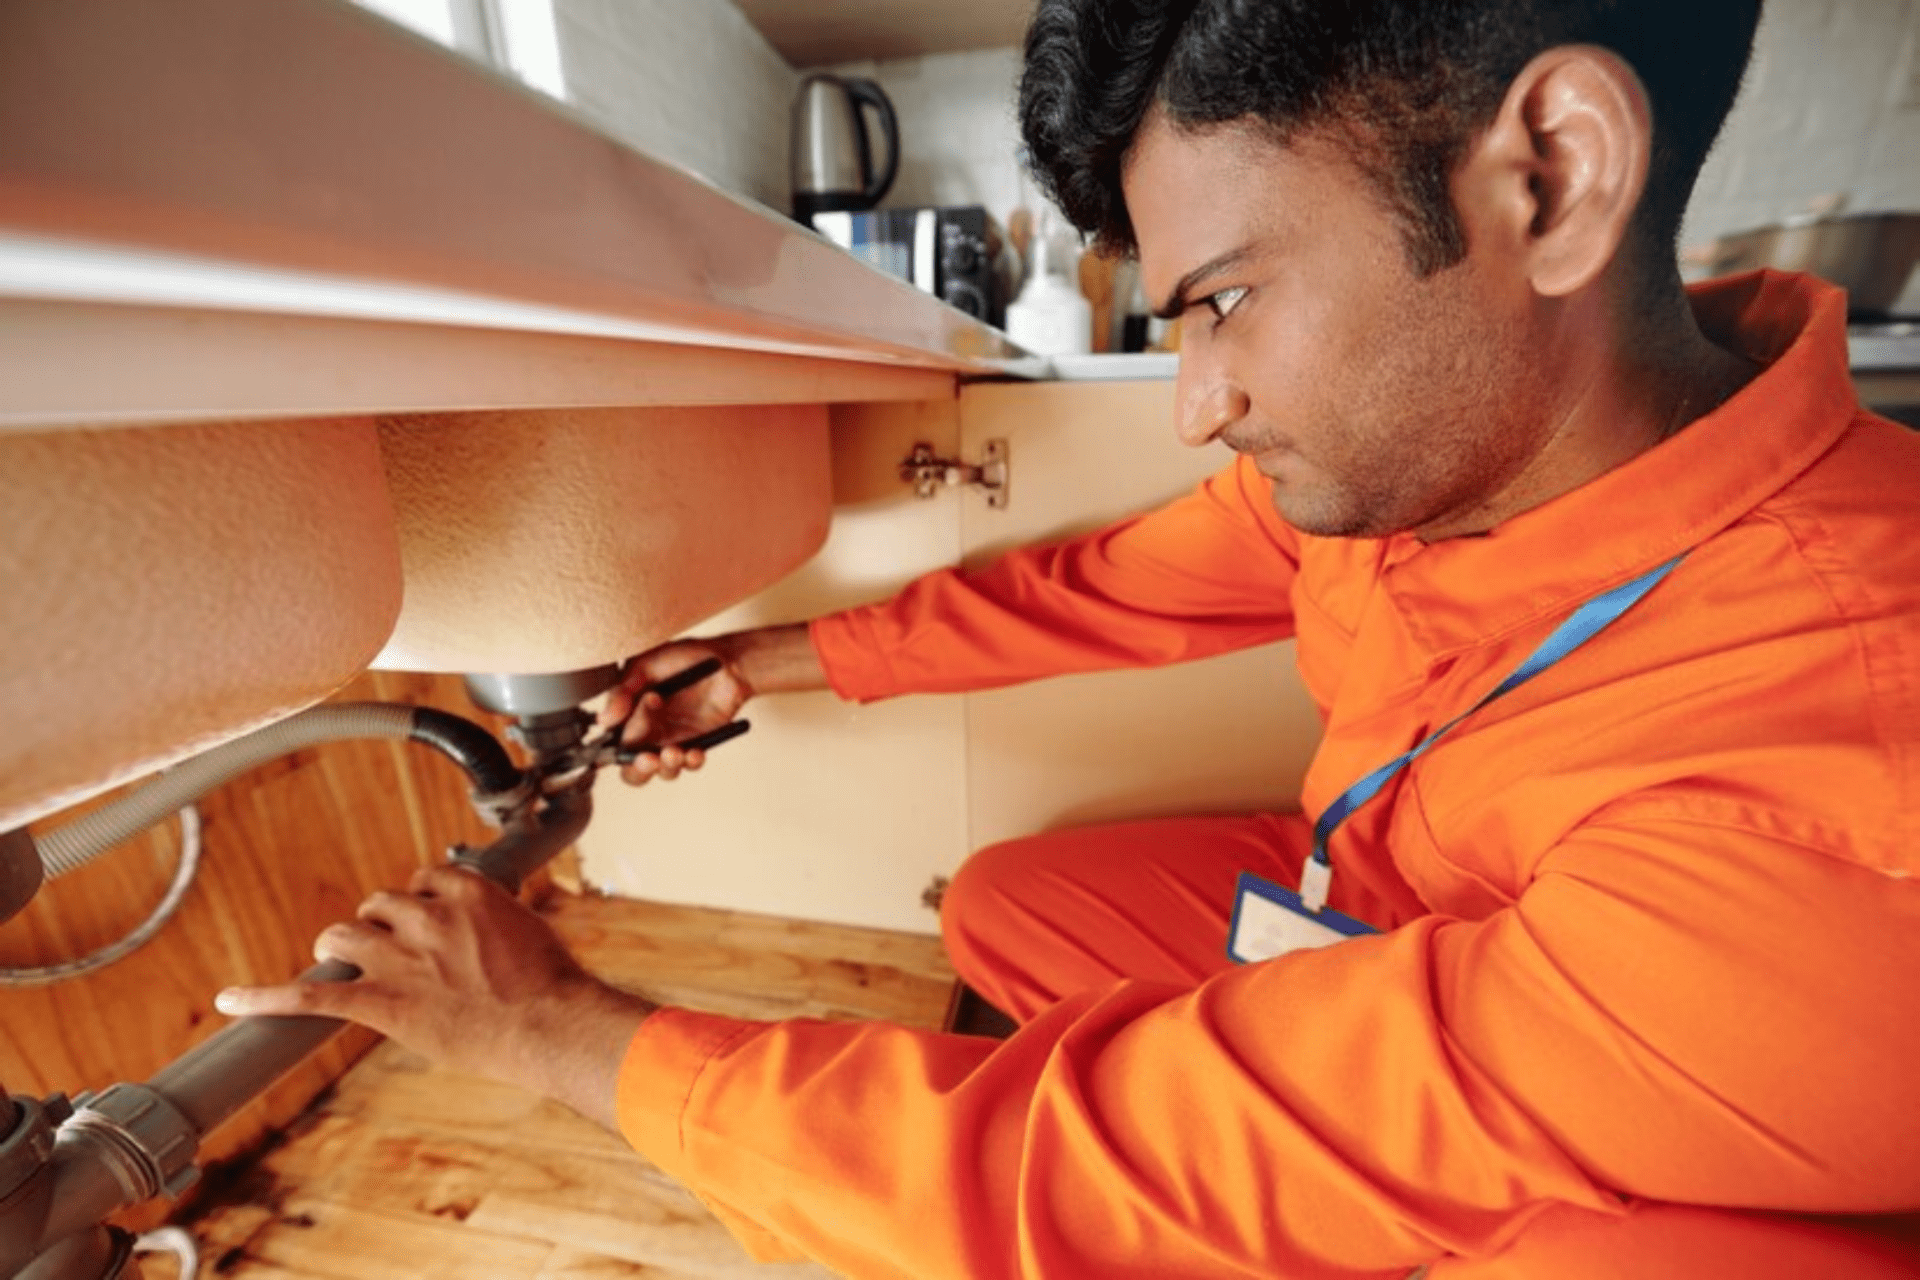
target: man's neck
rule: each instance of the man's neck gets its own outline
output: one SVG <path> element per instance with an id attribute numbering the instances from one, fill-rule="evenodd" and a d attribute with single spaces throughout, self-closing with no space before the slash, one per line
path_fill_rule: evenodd
<path id="1" fill-rule="evenodd" d="M 1702 332 L 1683 294 L 1654 314 L 1637 317 L 1630 335 L 1622 337 L 1623 326 L 1606 326 L 1609 340 L 1578 336 L 1582 328 L 1592 336 L 1596 326 L 1571 318 L 1560 340 L 1561 393 L 1546 403 L 1555 423 L 1535 457 L 1506 487 L 1480 506 L 1417 532 L 1424 542 L 1483 533 L 1514 516 L 1557 498 L 1634 459 L 1721 405 L 1761 371 L 1757 364 L 1716 344 Z"/>

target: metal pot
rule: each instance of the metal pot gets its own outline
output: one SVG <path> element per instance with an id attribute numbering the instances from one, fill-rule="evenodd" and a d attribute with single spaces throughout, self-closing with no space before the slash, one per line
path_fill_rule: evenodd
<path id="1" fill-rule="evenodd" d="M 1710 275 L 1724 275 L 1767 267 L 1812 273 L 1848 290 L 1850 314 L 1885 316 L 1902 294 L 1920 254 L 1920 213 L 1874 213 L 1830 217 L 1757 229 L 1718 239 L 1711 258 Z"/>

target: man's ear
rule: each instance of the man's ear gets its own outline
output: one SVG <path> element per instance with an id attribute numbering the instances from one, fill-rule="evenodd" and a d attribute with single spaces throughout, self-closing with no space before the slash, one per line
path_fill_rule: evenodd
<path id="1" fill-rule="evenodd" d="M 1554 48 L 1533 59 L 1513 81 L 1493 122 L 1475 142 L 1455 175 L 1454 193 L 1470 236 L 1490 237 L 1516 256 L 1535 292 L 1545 297 L 1566 297 L 1592 282 L 1610 265 L 1623 242 L 1645 186 L 1651 147 L 1651 112 L 1644 89 L 1632 69 L 1616 55 L 1598 46 L 1573 45 Z"/>

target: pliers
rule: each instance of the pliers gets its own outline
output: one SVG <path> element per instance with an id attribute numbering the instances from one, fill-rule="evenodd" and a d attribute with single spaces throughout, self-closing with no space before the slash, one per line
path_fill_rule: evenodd
<path id="1" fill-rule="evenodd" d="M 625 746 L 618 741 L 622 726 L 615 725 L 601 738 L 588 746 L 589 760 L 594 767 L 631 764 L 643 754 L 657 755 L 668 745 L 687 751 L 710 749 L 742 735 L 750 729 L 751 722 L 741 718 L 677 743 L 657 744 L 649 742 Z M 723 665 L 719 658 L 713 656 L 638 692 L 636 701 L 650 693 L 668 698 L 695 685 L 719 672 Z"/>

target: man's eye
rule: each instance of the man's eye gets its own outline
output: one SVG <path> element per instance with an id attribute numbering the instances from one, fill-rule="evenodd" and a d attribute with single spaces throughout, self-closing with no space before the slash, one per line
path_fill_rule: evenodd
<path id="1" fill-rule="evenodd" d="M 1247 287 L 1237 286 L 1216 292 L 1202 300 L 1202 304 L 1212 311 L 1216 321 L 1223 321 L 1244 298 L 1248 292 Z"/>

